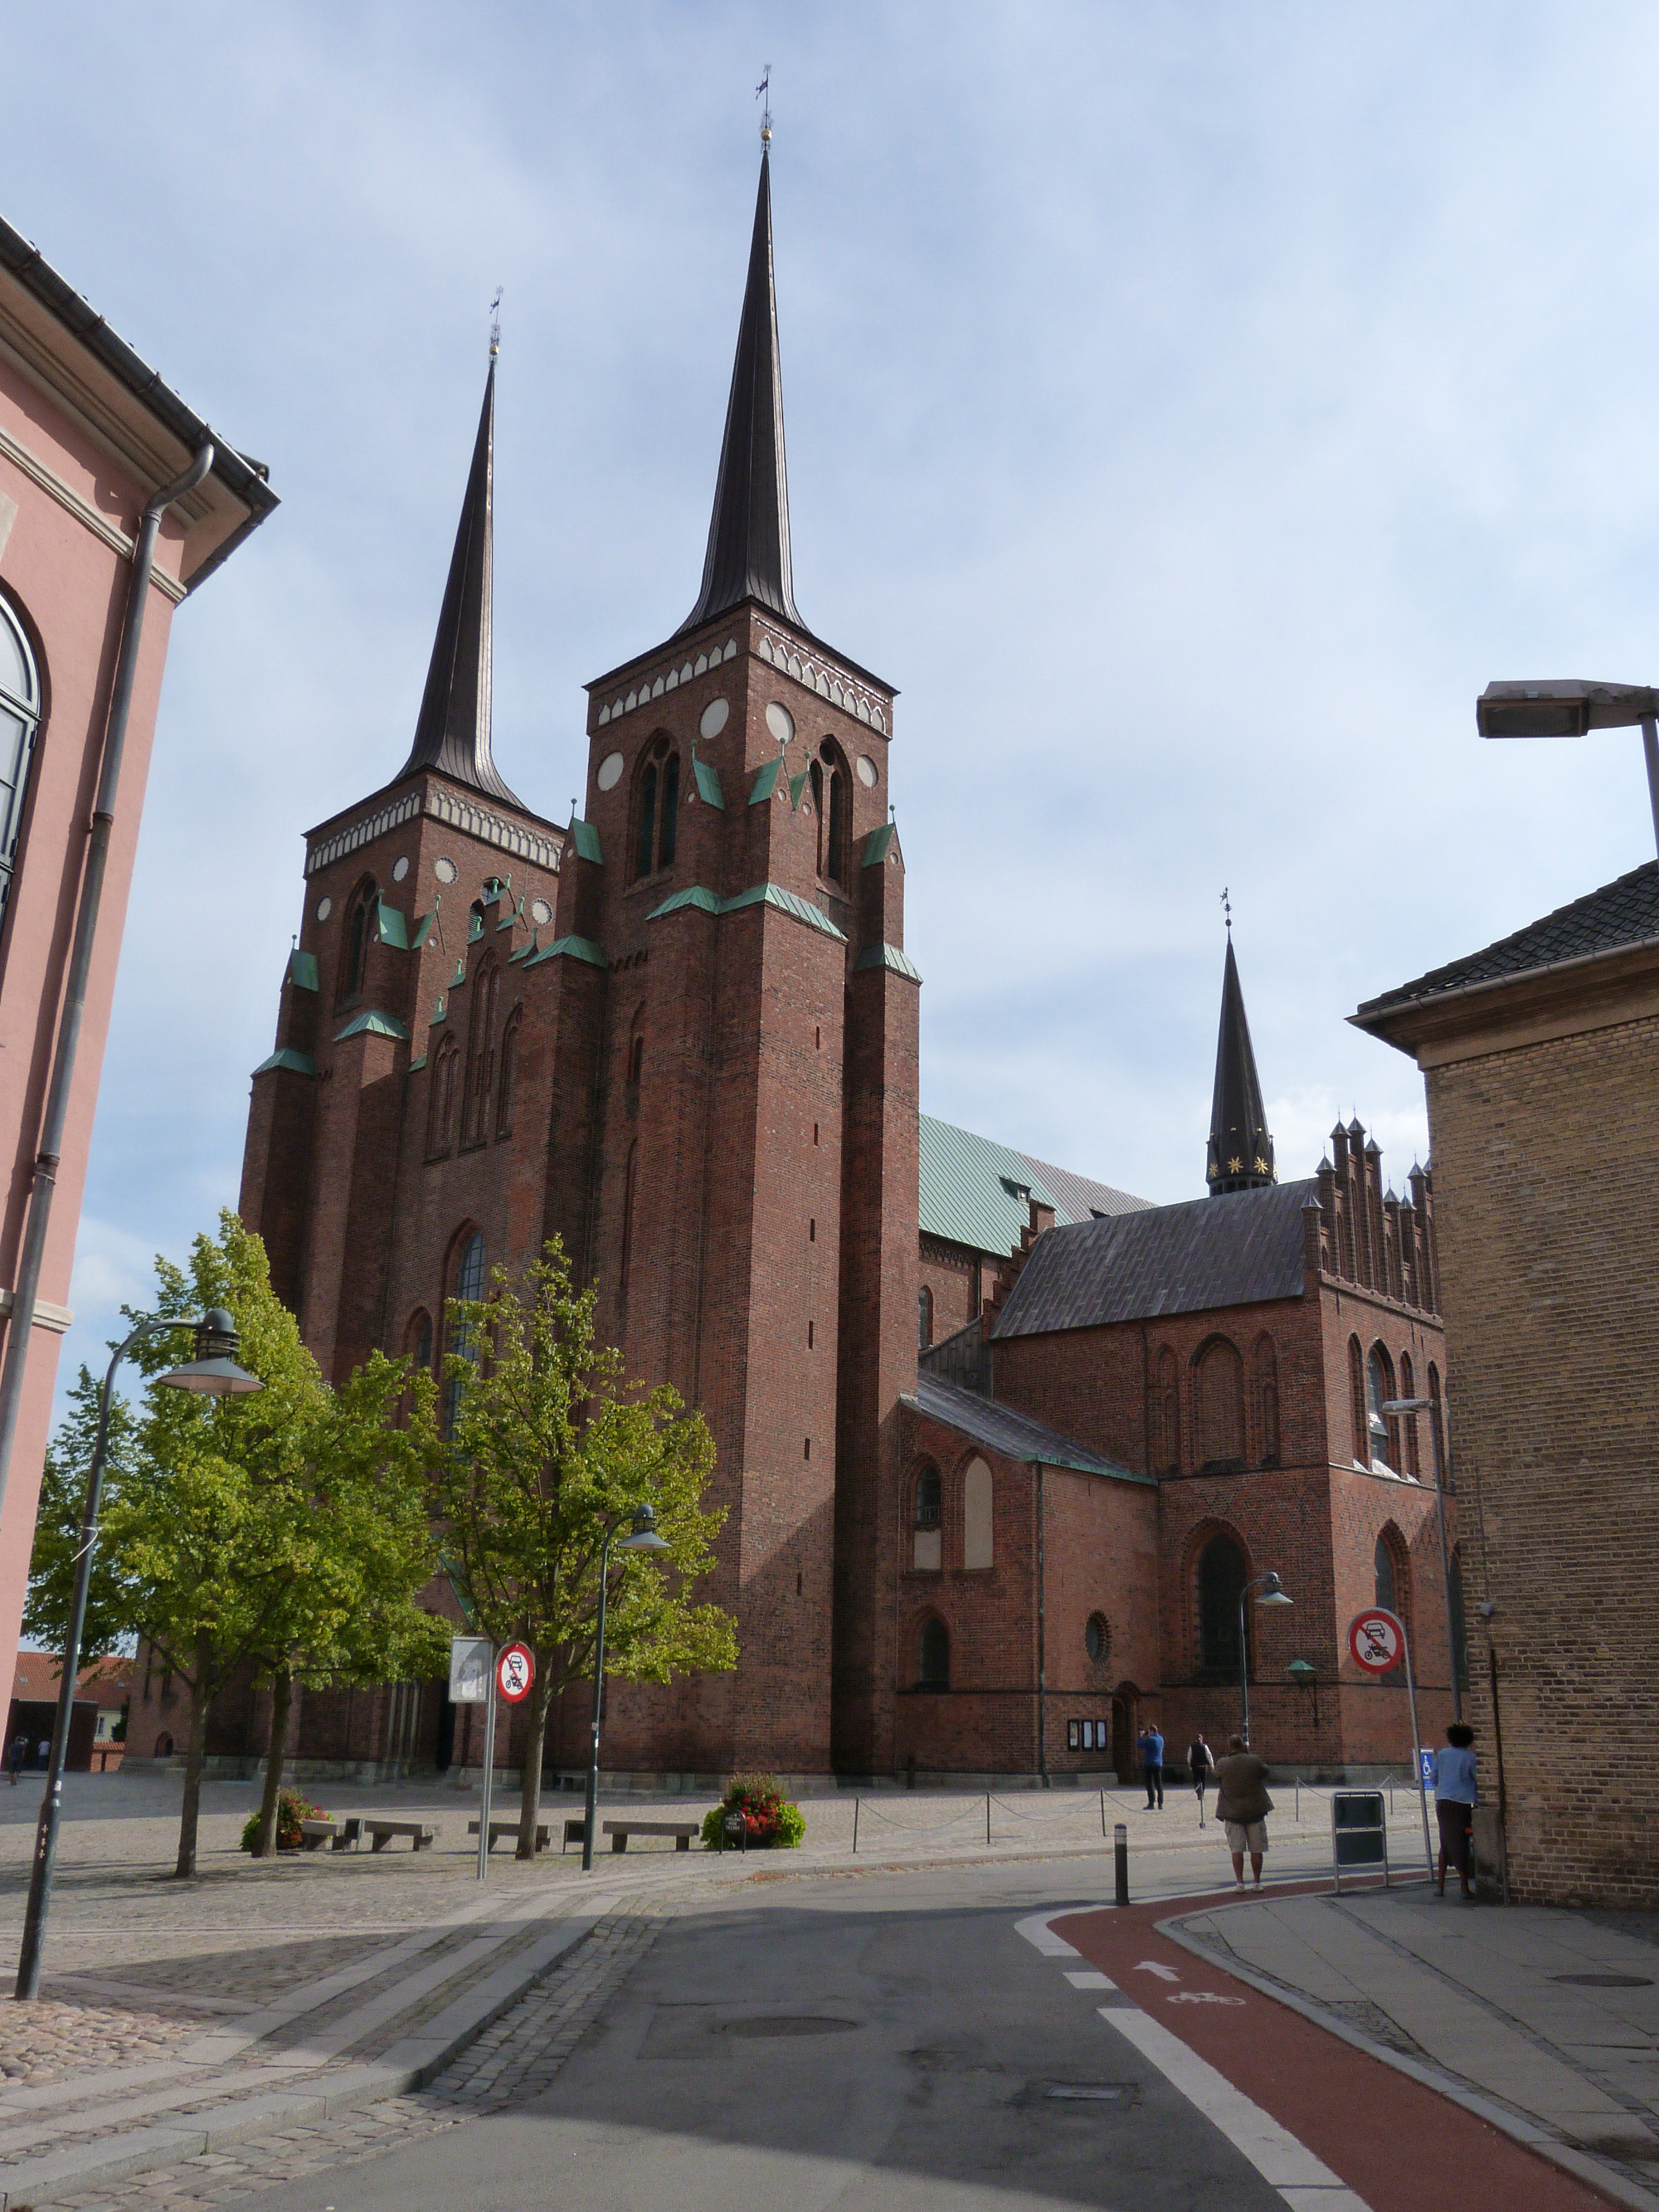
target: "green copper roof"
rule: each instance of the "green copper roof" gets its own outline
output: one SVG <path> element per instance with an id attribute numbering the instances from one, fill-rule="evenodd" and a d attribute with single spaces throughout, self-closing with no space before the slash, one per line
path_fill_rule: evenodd
<path id="1" fill-rule="evenodd" d="M 380 1036 L 398 1040 L 406 1040 L 410 1031 L 401 1020 L 379 1009 L 368 1009 L 356 1016 L 336 1035 L 335 1042 L 341 1042 L 358 1034 Z"/>
<path id="2" fill-rule="evenodd" d="M 409 1072 L 413 1073 L 423 1068 L 427 1064 L 427 1055 L 423 1054 L 418 1057 L 412 1059 L 409 1064 Z"/>
<path id="3" fill-rule="evenodd" d="M 289 971 L 295 987 L 315 992 L 319 989 L 318 963 L 314 954 L 296 950 L 291 954 Z"/>
<path id="4" fill-rule="evenodd" d="M 270 1071 L 283 1069 L 307 1076 L 315 1076 L 316 1071 L 314 1060 L 308 1055 L 292 1048 L 283 1048 L 272 1053 L 252 1072 L 255 1077 Z"/>
<path id="5" fill-rule="evenodd" d="M 854 963 L 854 973 L 884 968 L 919 984 L 921 980 L 919 972 L 901 949 L 884 943 L 868 947 L 860 954 Z"/>
<path id="6" fill-rule="evenodd" d="M 866 854 L 862 865 L 866 867 L 881 864 L 885 860 L 896 831 L 896 824 L 890 820 L 870 834 L 867 842 Z"/>
<path id="7" fill-rule="evenodd" d="M 784 766 L 783 757 L 781 754 L 763 763 L 756 775 L 751 788 L 748 803 L 751 805 L 770 799 L 775 789 Z"/>
<path id="8" fill-rule="evenodd" d="M 647 915 L 647 921 L 652 921 L 684 908 L 690 908 L 717 915 L 721 910 L 720 902 L 715 895 L 702 886 L 695 884 L 670 896 Z"/>
<path id="9" fill-rule="evenodd" d="M 920 1225 L 922 1232 L 1000 1256 L 1014 1249 L 1030 1218 L 1024 1188 L 1042 1203 L 1056 1204 L 1052 1193 L 1035 1177 L 1024 1157 L 1013 1151 L 925 1115 L 920 1117 Z"/>
<path id="10" fill-rule="evenodd" d="M 410 941 L 410 949 L 419 949 L 422 947 L 436 922 L 436 913 L 435 909 L 418 917 Z"/>
<path id="11" fill-rule="evenodd" d="M 579 817 L 573 820 L 571 829 L 578 857 L 597 865 L 602 865 L 602 854 L 599 833 L 595 825 Z"/>
<path id="12" fill-rule="evenodd" d="M 810 769 L 788 777 L 788 791 L 792 811 L 798 811 L 802 793 L 809 779 Z"/>
<path id="13" fill-rule="evenodd" d="M 573 957 L 602 969 L 608 969 L 609 962 L 601 947 L 594 941 L 572 934 L 556 940 L 526 961 L 526 968 L 545 961 L 564 957 Z"/>
<path id="14" fill-rule="evenodd" d="M 447 994 L 440 994 L 428 1026 L 435 1026 L 447 1019 Z"/>
<path id="15" fill-rule="evenodd" d="M 706 763 L 694 756 L 693 763 L 697 794 L 707 803 L 724 811 L 723 794 L 717 771 L 712 764 Z"/>
<path id="16" fill-rule="evenodd" d="M 405 951 L 410 949 L 405 918 L 402 912 L 381 901 L 377 901 L 377 917 L 376 932 L 380 942 Z"/>

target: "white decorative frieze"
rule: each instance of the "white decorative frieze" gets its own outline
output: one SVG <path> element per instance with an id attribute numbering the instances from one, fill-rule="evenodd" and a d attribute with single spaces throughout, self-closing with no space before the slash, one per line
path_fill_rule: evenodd
<path id="1" fill-rule="evenodd" d="M 554 873 L 559 870 L 563 840 L 502 817 L 441 785 L 428 784 L 423 791 L 411 791 L 307 848 L 305 871 L 309 876 L 422 812 L 495 848 L 521 857 Z"/>

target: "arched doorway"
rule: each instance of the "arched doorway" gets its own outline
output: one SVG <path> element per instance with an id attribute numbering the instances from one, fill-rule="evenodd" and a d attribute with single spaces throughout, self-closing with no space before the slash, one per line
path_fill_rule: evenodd
<path id="1" fill-rule="evenodd" d="M 1110 1761 L 1119 1783 L 1127 1785 L 1136 1780 L 1139 1691 L 1134 1684 L 1126 1681 L 1112 1694 Z"/>

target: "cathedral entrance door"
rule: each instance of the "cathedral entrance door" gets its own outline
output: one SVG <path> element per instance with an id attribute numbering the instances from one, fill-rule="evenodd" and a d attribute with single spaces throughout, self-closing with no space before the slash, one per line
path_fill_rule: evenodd
<path id="1" fill-rule="evenodd" d="M 1127 1785 L 1135 1780 L 1135 1747 L 1136 1736 L 1135 1713 L 1136 1696 L 1133 1690 L 1126 1690 L 1114 1695 L 1112 1701 L 1111 1733 L 1111 1759 L 1114 1770 L 1120 1784 Z"/>

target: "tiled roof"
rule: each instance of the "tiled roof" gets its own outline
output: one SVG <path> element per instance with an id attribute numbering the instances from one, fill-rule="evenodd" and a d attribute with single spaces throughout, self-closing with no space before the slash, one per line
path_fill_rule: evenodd
<path id="1" fill-rule="evenodd" d="M 1157 1487 L 1157 1478 L 1132 1473 L 1091 1452 L 1040 1422 L 924 1372 L 919 1375 L 915 1392 L 904 1395 L 903 1403 L 953 1429 L 987 1449 L 1014 1460 L 1071 1469 Z"/>
<path id="2" fill-rule="evenodd" d="M 1659 941 L 1659 860 L 1644 865 L 1477 952 L 1433 970 L 1360 1006 L 1356 1018 L 1364 1024 L 1367 1018 L 1480 984 L 1505 980 L 1565 963 Z"/>
<path id="3" fill-rule="evenodd" d="M 1147 1202 L 1111 1188 L 1065 1171 L 927 1115 L 920 1116 L 920 1224 L 922 1232 L 1001 1258 L 1015 1249 L 1029 1218 L 1025 1193 L 1055 1209 L 1057 1222 L 1087 1220 L 1096 1212 L 1110 1215 L 1146 1206 Z"/>
<path id="4" fill-rule="evenodd" d="M 1304 1289 L 1304 1206 L 1317 1199 L 1317 1182 L 1310 1179 L 1266 1188 L 1229 1194 L 1053 1230 L 1037 1241 L 994 1331 L 996 1340 L 1298 1297 Z"/>
<path id="5" fill-rule="evenodd" d="M 115 1656 L 92 1661 L 82 1668 L 77 1681 L 77 1698 L 89 1702 L 94 1695 L 100 1705 L 118 1706 L 130 1692 L 137 1672 L 135 1662 Z M 20 1649 L 10 1696 L 20 1700 L 55 1703 L 59 1692 L 60 1680 L 56 1654 Z"/>

